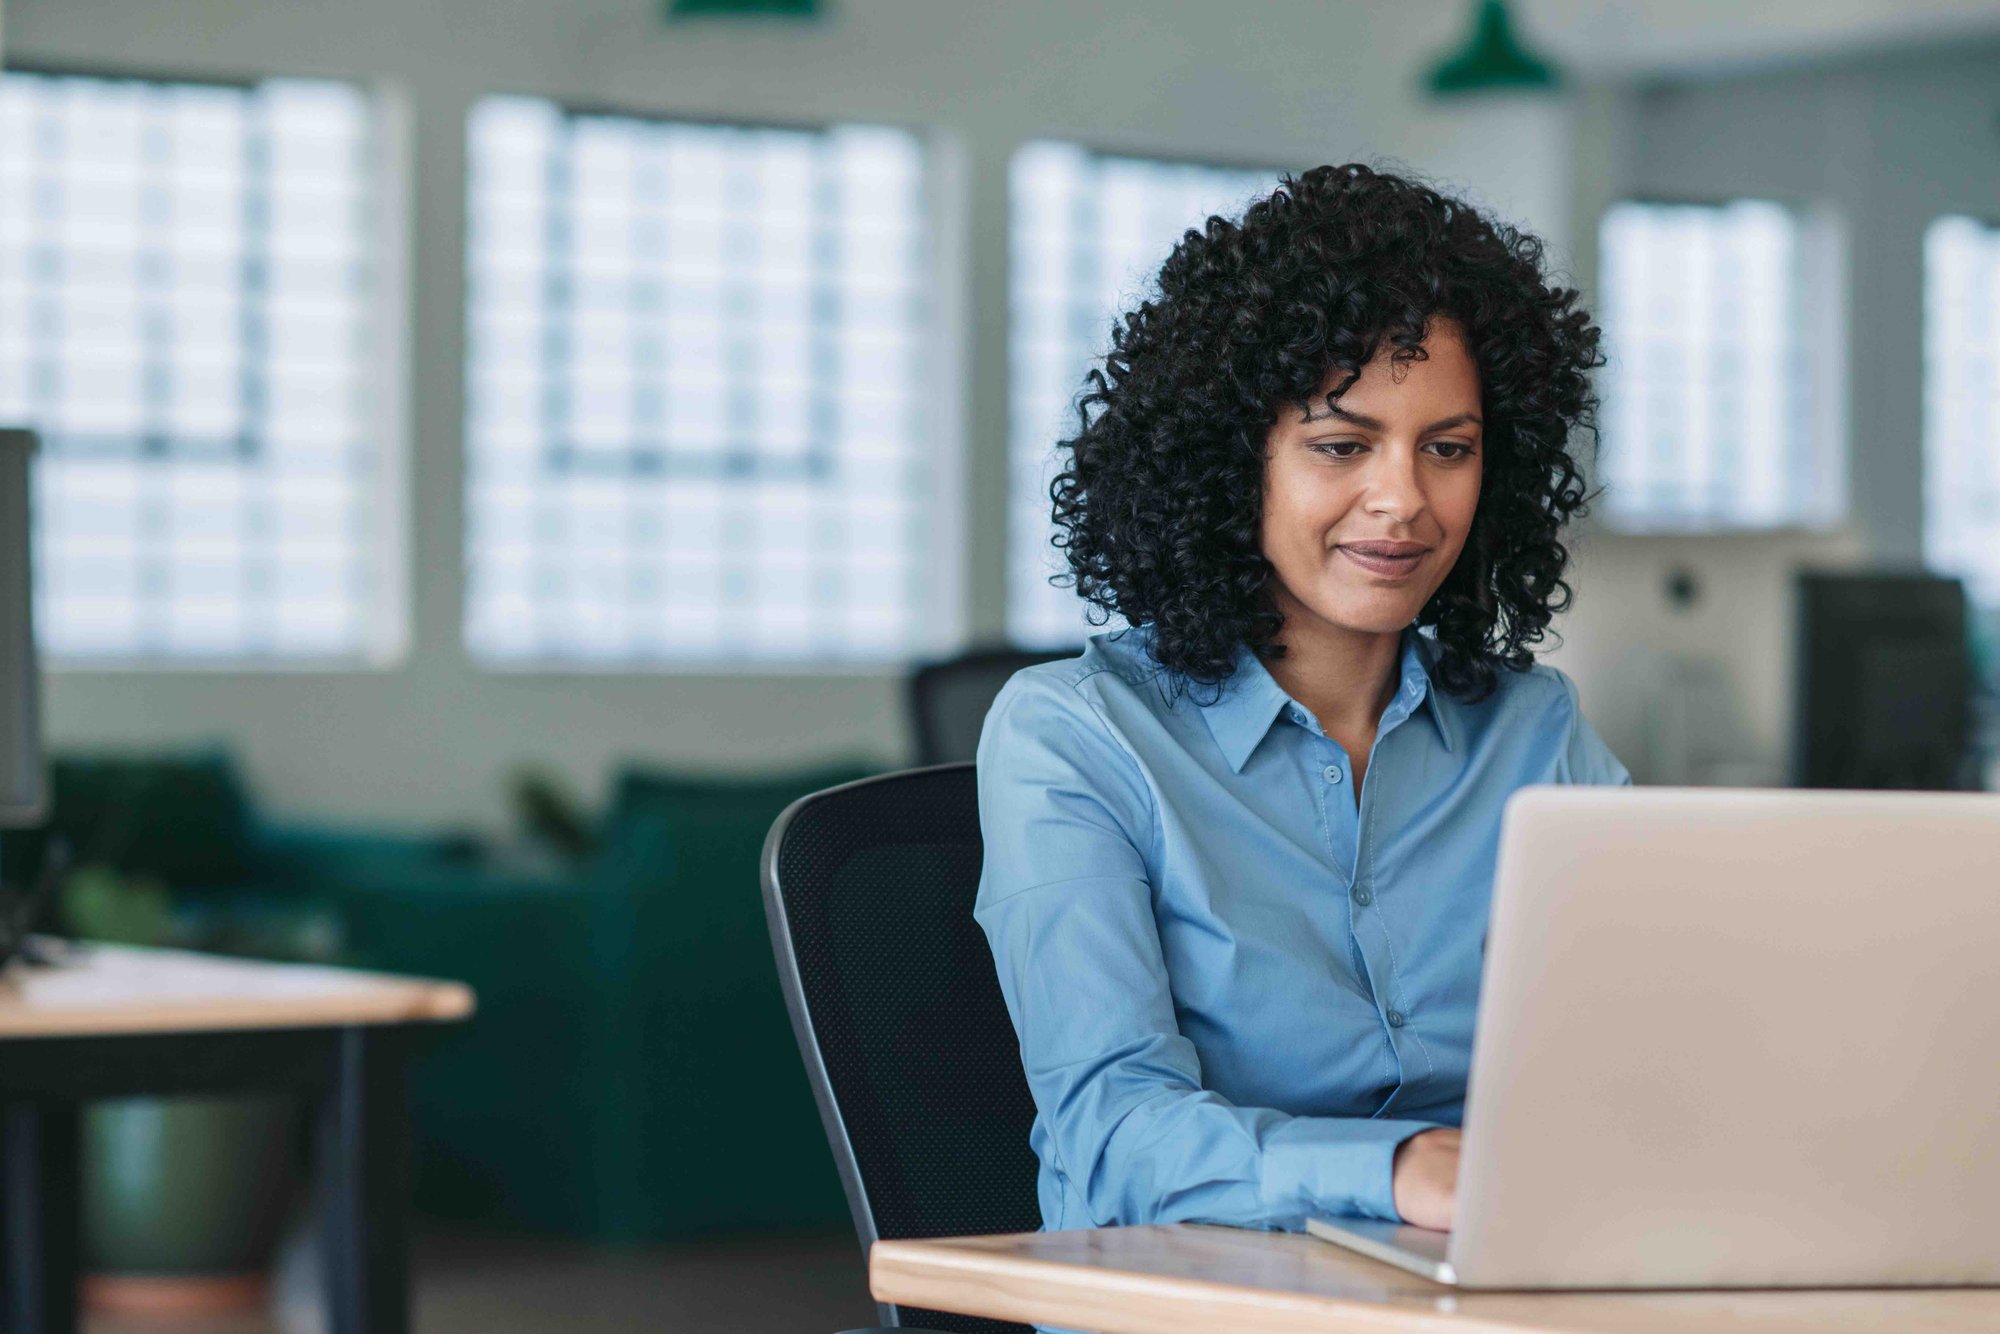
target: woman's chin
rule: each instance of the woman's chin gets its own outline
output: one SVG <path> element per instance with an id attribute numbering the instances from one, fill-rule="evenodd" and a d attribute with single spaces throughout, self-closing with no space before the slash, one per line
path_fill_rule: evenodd
<path id="1" fill-rule="evenodd" d="M 1407 597 L 1350 597 L 1337 600 L 1322 600 L 1309 609 L 1326 624 L 1340 630 L 1361 634 L 1386 634 L 1399 633 L 1415 619 L 1422 607 L 1422 602 L 1413 603 Z"/>

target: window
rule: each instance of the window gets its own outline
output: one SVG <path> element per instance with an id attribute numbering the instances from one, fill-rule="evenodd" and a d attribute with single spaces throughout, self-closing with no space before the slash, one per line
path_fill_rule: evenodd
<path id="1" fill-rule="evenodd" d="M 1215 214 L 1231 214 L 1277 185 L 1277 173 L 1094 154 L 1073 144 L 1038 140 L 1019 149 L 1011 164 L 1010 476 L 1008 634 L 1015 643 L 1040 646 L 1079 643 L 1092 631 L 1074 589 L 1050 585 L 1049 576 L 1067 568 L 1053 538 L 1049 485 L 1059 468 L 1055 442 L 1075 432 L 1075 402 L 1092 361 L 1107 352 L 1114 319 L 1144 296 L 1180 235 Z"/>
<path id="2" fill-rule="evenodd" d="M 1965 578 L 1971 596 L 1985 608 L 2000 609 L 2000 433 L 1994 425 L 2000 421 L 2000 228 L 1965 217 L 1944 217 L 1931 224 L 1925 237 L 1925 556 L 1930 566 Z"/>
<path id="3" fill-rule="evenodd" d="M 1602 375 L 1604 514 L 1614 526 L 1636 530 L 1744 529 L 1822 525 L 1838 520 L 1845 498 L 1834 362 L 1839 354 L 1834 248 L 1826 225 L 1774 202 L 1746 200 L 1717 205 L 1623 202 L 1608 209 L 1600 227 L 1600 314 L 1609 362 Z"/>
<path id="4" fill-rule="evenodd" d="M 9 72 L 0 79 L 0 420 L 33 425 L 43 436 L 37 472 L 36 531 L 41 645 L 57 660 L 130 663 L 379 660 L 397 652 L 402 620 L 386 489 L 391 466 L 371 263 L 371 115 L 363 95 L 337 83 L 279 80 L 241 86 Z"/>
<path id="5" fill-rule="evenodd" d="M 470 118 L 467 640 L 474 657 L 493 665 L 890 662 L 931 650 L 938 610 L 954 592 L 928 576 L 932 515 L 925 365 L 925 208 L 920 144 L 907 131 L 861 126 L 797 129 L 668 122 L 567 110 L 547 101 L 509 97 L 481 101 Z"/>

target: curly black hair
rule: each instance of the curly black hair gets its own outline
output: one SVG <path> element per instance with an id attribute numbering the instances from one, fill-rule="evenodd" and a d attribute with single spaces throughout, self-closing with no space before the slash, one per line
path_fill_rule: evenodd
<path id="1" fill-rule="evenodd" d="M 1602 364 L 1598 334 L 1574 289 L 1553 285 L 1543 272 L 1544 243 L 1421 183 L 1355 163 L 1292 175 L 1235 221 L 1215 216 L 1185 234 L 1160 271 L 1157 295 L 1123 317 L 1078 401 L 1078 434 L 1061 442 L 1067 465 L 1050 486 L 1057 537 L 1070 571 L 1054 577 L 1088 600 L 1100 624 L 1114 614 L 1153 628 L 1152 657 L 1181 683 L 1218 684 L 1234 671 L 1239 641 L 1267 659 L 1281 655 L 1282 614 L 1272 600 L 1273 569 L 1259 548 L 1266 438 L 1284 404 L 1305 408 L 1338 369 L 1337 398 L 1386 343 L 1394 362 L 1422 359 L 1425 328 L 1438 315 L 1457 320 L 1479 371 L 1487 448 L 1477 514 L 1459 561 L 1417 617 L 1439 644 L 1433 673 L 1442 689 L 1473 700 L 1492 693 L 1501 667 L 1525 671 L 1553 616 L 1570 602 L 1560 530 L 1587 500 L 1571 438 L 1596 435 L 1596 402 L 1588 372 Z"/>

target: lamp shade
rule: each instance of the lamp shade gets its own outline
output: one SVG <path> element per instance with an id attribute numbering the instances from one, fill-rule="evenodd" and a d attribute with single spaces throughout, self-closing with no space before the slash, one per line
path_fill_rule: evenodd
<path id="1" fill-rule="evenodd" d="M 1442 95 L 1508 89 L 1552 88 L 1560 82 L 1554 67 L 1523 48 L 1515 36 L 1505 0 L 1479 0 L 1473 30 L 1464 48 L 1440 62 L 1429 75 L 1428 86 L 1433 93 Z"/>
<path id="2" fill-rule="evenodd" d="M 715 17 L 774 17 L 812 19 L 821 14 L 820 0 L 665 0 L 665 15 L 670 20 Z"/>

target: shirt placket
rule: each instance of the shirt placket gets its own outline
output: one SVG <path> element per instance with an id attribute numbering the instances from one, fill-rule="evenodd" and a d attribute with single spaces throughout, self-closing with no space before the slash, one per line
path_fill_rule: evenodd
<path id="1" fill-rule="evenodd" d="M 1313 723 L 1305 724 L 1316 737 L 1321 799 L 1334 869 L 1345 874 L 1350 937 L 1364 964 L 1365 976 L 1382 1023 L 1382 1032 L 1400 1072 L 1400 1083 L 1381 1110 L 1386 1113 L 1409 1088 L 1422 1082 L 1431 1072 L 1431 1062 L 1411 1024 L 1396 945 L 1381 912 L 1374 872 L 1374 828 L 1385 791 L 1393 786 L 1394 747 L 1389 740 L 1411 712 L 1420 695 L 1417 687 L 1407 685 L 1385 710 L 1370 757 L 1363 791 L 1356 802 L 1350 756 Z"/>

